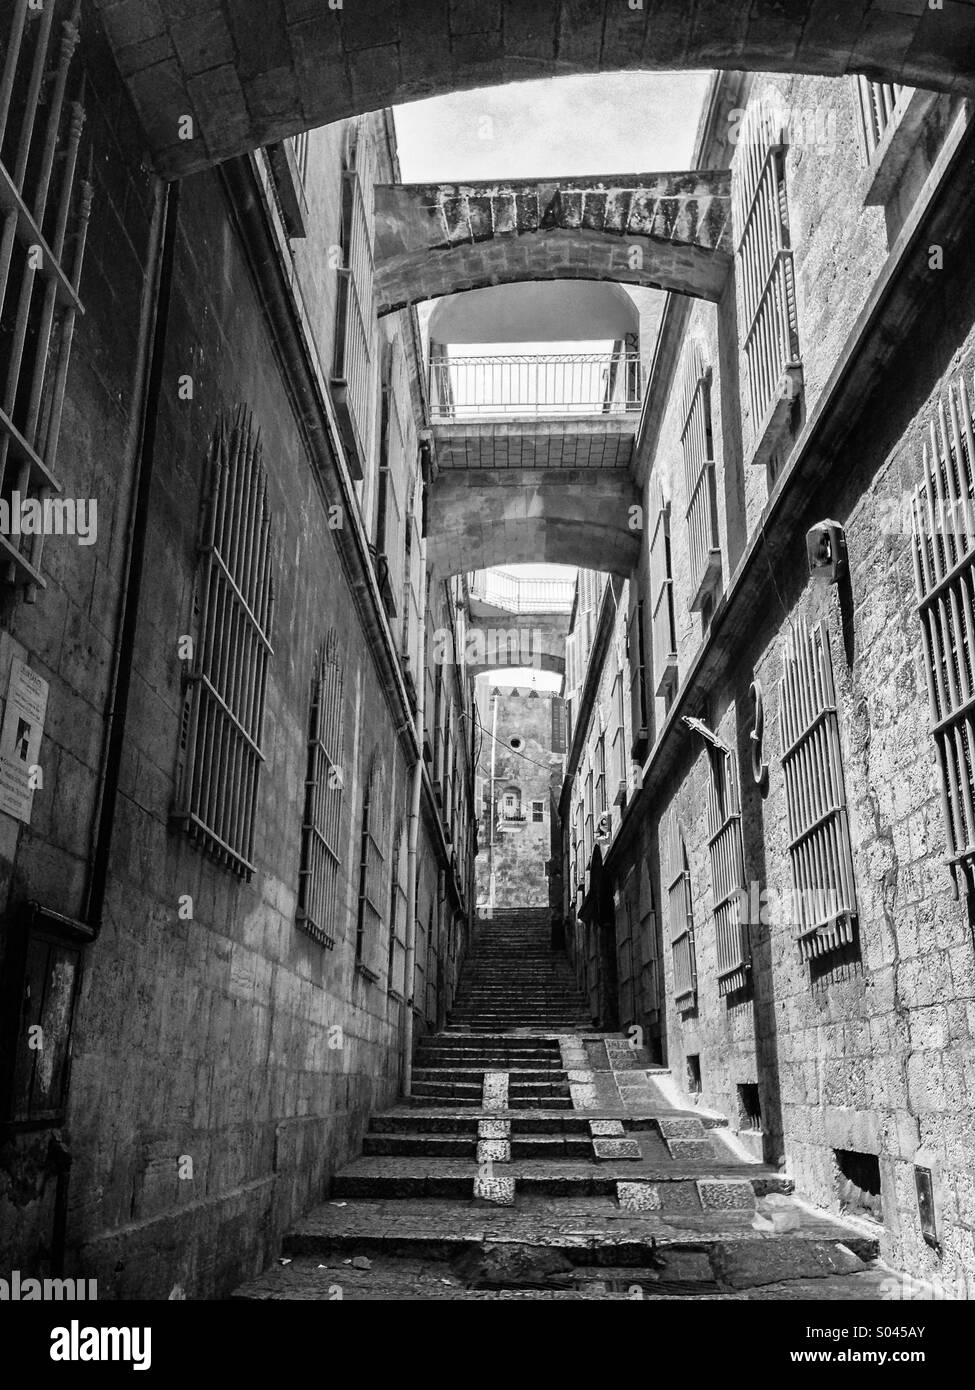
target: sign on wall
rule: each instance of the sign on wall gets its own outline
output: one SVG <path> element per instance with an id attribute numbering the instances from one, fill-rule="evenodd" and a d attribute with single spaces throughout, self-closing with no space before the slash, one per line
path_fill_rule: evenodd
<path id="1" fill-rule="evenodd" d="M 49 691 L 49 684 L 17 657 L 11 663 L 9 687 L 0 736 L 0 810 L 26 823 L 30 823 L 34 791 L 39 783 L 39 755 Z"/>

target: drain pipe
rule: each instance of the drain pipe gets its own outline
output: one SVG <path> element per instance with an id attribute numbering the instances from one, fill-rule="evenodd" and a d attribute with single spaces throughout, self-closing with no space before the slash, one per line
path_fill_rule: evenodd
<path id="1" fill-rule="evenodd" d="M 406 953 L 405 958 L 405 1011 L 403 1042 L 403 1096 L 411 1097 L 413 1061 L 417 886 L 419 825 L 424 768 L 423 745 L 424 741 L 426 674 L 426 606 L 424 602 L 419 623 L 416 684 L 417 698 L 415 722 L 418 756 L 414 767 L 408 832 Z M 420 574 L 426 578 L 426 538 L 420 538 Z"/>

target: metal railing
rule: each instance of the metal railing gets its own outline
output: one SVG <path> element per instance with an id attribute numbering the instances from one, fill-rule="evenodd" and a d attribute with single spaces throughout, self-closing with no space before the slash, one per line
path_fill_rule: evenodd
<path id="1" fill-rule="evenodd" d="M 909 96 L 913 89 L 900 84 L 878 83 L 858 74 L 857 80 L 862 138 L 867 159 L 871 160 L 884 139 L 887 129 L 893 120 L 902 97 L 906 92 Z"/>
<path id="2" fill-rule="evenodd" d="M 499 570 L 469 572 L 468 582 L 470 597 L 514 613 L 570 613 L 573 605 L 576 580 L 563 580 L 519 577 Z"/>
<path id="3" fill-rule="evenodd" d="M 442 356 L 431 359 L 429 391 L 431 418 L 434 422 L 473 419 L 484 416 L 533 416 L 560 417 L 565 415 L 637 412 L 642 398 L 640 353 L 622 351 L 593 354 L 512 355 L 452 357 Z"/>

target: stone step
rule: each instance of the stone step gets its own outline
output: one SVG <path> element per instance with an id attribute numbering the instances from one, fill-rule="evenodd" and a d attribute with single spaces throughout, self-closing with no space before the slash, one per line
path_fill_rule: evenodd
<path id="1" fill-rule="evenodd" d="M 377 1255 L 390 1251 L 431 1262 L 481 1250 L 494 1241 L 523 1245 L 526 1250 L 559 1251 L 572 1266 L 612 1270 L 639 1267 L 661 1271 L 660 1261 L 670 1261 L 676 1254 L 706 1253 L 722 1272 L 722 1277 L 741 1287 L 750 1266 L 755 1282 L 781 1280 L 790 1264 L 803 1274 L 813 1265 L 829 1265 L 834 1258 L 844 1264 L 847 1258 L 836 1253 L 839 1245 L 863 1262 L 878 1258 L 880 1238 L 834 1218 L 797 1208 L 796 1223 L 787 1235 L 773 1239 L 754 1229 L 754 1213 L 682 1212 L 671 1220 L 666 1213 L 622 1211 L 614 1200 L 601 1198 L 583 1199 L 569 1205 L 526 1202 L 511 1208 L 485 1208 L 466 1201 L 435 1199 L 424 1201 L 347 1200 L 340 1205 L 334 1199 L 310 1211 L 284 1239 L 286 1256 Z"/>

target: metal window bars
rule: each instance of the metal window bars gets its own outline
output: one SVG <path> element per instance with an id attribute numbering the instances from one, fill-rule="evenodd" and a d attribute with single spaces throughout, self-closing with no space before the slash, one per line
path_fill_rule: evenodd
<path id="1" fill-rule="evenodd" d="M 363 797 L 360 861 L 360 876 L 356 939 L 356 962 L 367 965 L 365 955 L 367 948 L 373 949 L 381 938 L 384 900 L 386 817 L 385 771 L 378 754 L 374 754 Z"/>
<path id="2" fill-rule="evenodd" d="M 330 631 L 316 657 L 311 691 L 306 788 L 296 925 L 327 949 L 333 949 L 339 917 L 339 885 L 340 843 L 343 778 L 343 672 L 338 650 L 338 638 L 334 629 Z"/>
<path id="3" fill-rule="evenodd" d="M 70 68 L 79 38 L 80 0 L 76 0 L 60 26 L 60 42 L 55 39 L 55 15 L 64 8 L 52 0 L 40 8 L 26 0 L 14 0 L 0 75 L 0 492 L 10 525 L 0 529 L 0 580 L 22 589 L 29 602 L 45 584 L 40 569 L 48 514 L 64 524 L 61 511 L 51 512 L 62 489 L 55 468 L 70 355 L 76 319 L 83 311 L 79 293 L 93 193 L 90 176 L 75 186 L 84 116 L 82 80 L 77 100 L 67 101 Z M 21 527 L 22 507 L 29 501 L 42 522 L 25 535 Z"/>
<path id="4" fill-rule="evenodd" d="M 752 430 L 757 434 L 767 412 L 779 393 L 785 370 L 800 367 L 793 258 L 784 170 L 785 142 L 782 111 L 772 96 L 764 96 L 748 109 L 742 124 L 734 165 L 733 212 L 736 232 L 738 316 L 746 364 L 748 397 L 752 416 Z"/>
<path id="5" fill-rule="evenodd" d="M 708 846 L 714 907 L 718 986 L 720 997 L 746 986 L 750 962 L 748 924 L 741 919 L 745 885 L 740 804 L 738 790 L 737 761 L 732 753 L 716 746 L 708 746 L 710 774 L 708 792 Z"/>
<path id="6" fill-rule="evenodd" d="M 975 891 L 975 602 L 975 444 L 971 390 L 963 374 L 941 394 L 922 452 L 922 480 L 912 498 L 913 561 L 933 736 L 937 755 L 942 809 L 947 838 L 948 861 L 957 898 L 960 880 L 968 892 Z"/>
<path id="7" fill-rule="evenodd" d="M 811 632 L 799 618 L 787 640 L 779 693 L 779 714 L 787 804 L 795 934 L 804 963 L 854 940 L 857 903 L 841 756 L 835 688 L 828 633 L 825 623 L 818 624 Z"/>
<path id="8" fill-rule="evenodd" d="M 309 151 L 309 131 L 304 131 L 290 138 L 296 166 L 302 186 L 303 187 L 307 184 Z"/>
<path id="9" fill-rule="evenodd" d="M 271 553 L 271 520 L 261 442 L 250 411 L 240 406 L 232 417 L 222 416 L 211 445 L 208 500 L 205 506 L 195 659 L 190 676 L 176 817 L 195 841 L 233 872 L 249 880 L 254 871 L 253 842 L 260 769 L 263 764 L 262 734 L 269 664 L 273 651 L 270 640 L 274 600 Z"/>
<path id="10" fill-rule="evenodd" d="M 711 370 L 705 363 L 699 343 L 691 339 L 685 352 L 682 373 L 682 419 L 681 438 L 688 537 L 688 556 L 692 611 L 698 609 L 704 596 L 712 590 L 720 580 L 721 566 L 711 414 Z"/>
<path id="11" fill-rule="evenodd" d="M 884 139 L 888 128 L 894 120 L 899 105 L 905 96 L 909 97 L 914 89 L 900 84 L 874 82 L 862 75 L 857 75 L 856 79 L 860 122 L 860 131 L 864 153 L 867 162 L 873 159 Z"/>
<path id="12" fill-rule="evenodd" d="M 654 519 L 650 545 L 650 592 L 653 676 L 655 697 L 666 698 L 673 693 L 678 681 L 678 666 L 674 614 L 669 521 L 671 508 L 664 502 L 660 487 L 657 483 L 654 488 Z"/>
<path id="13" fill-rule="evenodd" d="M 348 154 L 343 174 L 342 240 L 345 262 L 339 270 L 339 290 L 332 384 L 340 410 L 345 440 L 356 456 L 352 462 L 360 478 L 369 456 L 373 403 L 371 391 L 374 323 L 373 198 L 374 180 L 372 147 L 366 131 L 356 124 L 350 137 Z"/>
<path id="14" fill-rule="evenodd" d="M 665 837 L 665 874 L 667 882 L 667 907 L 674 973 L 674 999 L 678 1011 L 685 1012 L 695 1008 L 697 1001 L 697 977 L 692 898 L 689 868 L 684 838 L 675 809 L 670 810 L 666 824 Z"/>

